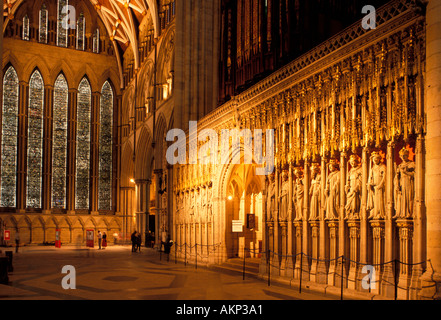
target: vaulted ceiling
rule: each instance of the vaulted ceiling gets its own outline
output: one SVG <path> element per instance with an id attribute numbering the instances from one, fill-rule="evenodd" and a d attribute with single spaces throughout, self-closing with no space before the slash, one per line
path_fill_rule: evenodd
<path id="1" fill-rule="evenodd" d="M 139 41 L 137 27 L 147 15 L 151 15 L 155 34 L 155 38 L 159 36 L 159 16 L 157 0 L 89 0 L 96 10 L 103 22 L 112 41 L 116 41 L 124 51 L 130 46 L 134 54 L 135 69 L 139 67 L 138 46 Z M 5 18 L 3 32 L 5 31 L 8 21 L 13 19 L 16 11 L 25 0 L 3 0 L 3 14 Z"/>

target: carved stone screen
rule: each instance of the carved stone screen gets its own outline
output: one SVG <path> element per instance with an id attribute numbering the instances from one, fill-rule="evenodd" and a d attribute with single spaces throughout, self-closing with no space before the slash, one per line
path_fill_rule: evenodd
<path id="1" fill-rule="evenodd" d="M 42 174 L 43 120 L 44 90 L 44 86 L 43 79 L 39 71 L 35 71 L 32 75 L 30 80 L 29 87 L 28 123 L 28 135 L 27 158 L 27 207 L 32 208 L 41 208 L 41 182 Z"/>
<path id="2" fill-rule="evenodd" d="M 90 132 L 91 98 L 91 88 L 88 81 L 85 77 L 81 82 L 78 89 L 77 119 L 76 158 L 76 209 L 89 209 L 89 180 L 90 158 Z"/>
<path id="3" fill-rule="evenodd" d="M 18 121 L 18 109 L 19 87 L 19 82 L 17 74 L 13 67 L 9 67 L 4 76 L 3 85 L 2 128 L 1 155 L 1 188 L 0 207 L 16 207 L 16 180 L 17 158 L 17 143 Z"/>
<path id="4" fill-rule="evenodd" d="M 52 208 L 58 208 L 65 209 L 66 205 L 66 168 L 67 146 L 67 122 L 68 100 L 68 86 L 65 78 L 62 74 L 57 77 L 54 87 L 53 125 L 53 131 L 52 168 Z"/>
<path id="5" fill-rule="evenodd" d="M 112 136 L 113 125 L 112 127 L 113 119 L 113 91 L 108 81 L 106 81 L 102 89 L 100 103 L 100 125 L 99 148 L 99 210 L 111 210 L 112 173 L 112 142 L 113 134 Z"/>

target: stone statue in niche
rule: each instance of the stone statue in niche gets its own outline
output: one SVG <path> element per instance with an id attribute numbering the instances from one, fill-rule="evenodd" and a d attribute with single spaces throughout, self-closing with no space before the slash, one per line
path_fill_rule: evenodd
<path id="1" fill-rule="evenodd" d="M 381 162 L 382 156 L 376 151 L 371 154 L 371 160 L 372 166 L 370 170 L 368 181 L 368 194 L 367 209 L 370 213 L 368 219 L 376 219 L 376 220 L 385 218 L 385 192 L 386 170 L 386 166 Z"/>
<path id="2" fill-rule="evenodd" d="M 325 207 L 326 213 L 325 220 L 330 220 L 337 219 L 339 215 L 340 199 L 340 173 L 337 161 L 333 159 L 328 163 L 328 169 L 329 171 L 326 182 L 325 193 L 326 198 Z"/>
<path id="3" fill-rule="evenodd" d="M 296 168 L 294 172 L 296 178 L 294 188 L 294 194 L 293 198 L 295 205 L 295 209 L 296 215 L 295 220 L 297 221 L 302 220 L 303 215 L 304 197 L 303 171 L 299 168 Z"/>
<path id="4" fill-rule="evenodd" d="M 351 155 L 349 159 L 349 164 L 351 165 L 351 169 L 349 170 L 347 179 L 345 187 L 346 196 L 347 200 L 345 208 L 345 219 L 359 219 L 360 206 L 361 202 L 362 182 L 362 170 L 361 166 L 360 159 L 357 155 Z"/>
<path id="5" fill-rule="evenodd" d="M 321 178 L 320 169 L 319 165 L 315 164 L 311 167 L 311 175 L 312 177 L 310 189 L 309 193 L 310 197 L 310 215 L 309 219 L 310 221 L 314 221 L 319 219 L 320 210 L 321 202 L 320 204 L 321 196 Z"/>
<path id="6" fill-rule="evenodd" d="M 397 167 L 396 172 L 394 179 L 394 193 L 395 209 L 396 213 L 393 218 L 412 218 L 413 216 L 414 203 L 415 193 L 415 184 L 414 180 L 415 170 L 415 162 L 409 160 L 409 150 L 404 148 L 400 150 L 399 155 L 402 161 Z"/>
<path id="7" fill-rule="evenodd" d="M 288 173 L 285 171 L 283 171 L 282 176 L 282 186 L 279 198 L 280 198 L 280 207 L 279 214 L 280 220 L 285 221 L 286 221 L 288 216 L 289 202 L 289 196 L 288 198 L 289 190 L 289 184 Z"/>
<path id="8" fill-rule="evenodd" d="M 268 179 L 269 184 L 268 188 L 269 192 L 268 191 L 269 199 L 269 213 L 268 215 L 269 221 L 273 221 L 274 220 L 275 202 L 275 175 L 273 174 L 271 174 Z"/>

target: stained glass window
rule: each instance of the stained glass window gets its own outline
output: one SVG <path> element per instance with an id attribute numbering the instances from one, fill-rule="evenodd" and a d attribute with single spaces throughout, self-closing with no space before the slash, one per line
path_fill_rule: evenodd
<path id="1" fill-rule="evenodd" d="M 42 157 L 43 125 L 44 86 L 43 79 L 39 71 L 35 71 L 32 75 L 30 80 L 29 87 L 28 125 L 27 167 L 27 207 L 32 208 L 41 208 L 41 195 Z"/>
<path id="2" fill-rule="evenodd" d="M 23 34 L 22 36 L 23 40 L 29 40 L 29 19 L 27 15 L 23 18 Z"/>
<path id="3" fill-rule="evenodd" d="M 68 43 L 68 23 L 67 18 L 66 16 L 68 12 L 67 13 L 68 0 L 58 0 L 58 10 L 57 31 L 57 45 L 61 47 L 67 47 Z"/>
<path id="4" fill-rule="evenodd" d="M 112 136 L 113 110 L 113 91 L 111 85 L 106 81 L 101 91 L 100 106 L 100 119 L 99 152 L 99 210 L 111 210 L 112 179 L 112 142 L 113 134 Z"/>
<path id="5" fill-rule="evenodd" d="M 100 37 L 99 33 L 99 29 L 96 29 L 93 35 L 93 52 L 95 53 L 99 53 L 99 41 Z"/>
<path id="6" fill-rule="evenodd" d="M 68 100 L 68 86 L 65 78 L 61 73 L 57 79 L 54 86 L 53 129 L 52 170 L 52 207 L 64 209 L 66 206 L 66 180 L 67 136 L 67 122 Z"/>
<path id="7" fill-rule="evenodd" d="M 19 88 L 19 82 L 17 74 L 13 67 L 9 67 L 4 76 L 3 85 L 2 128 L 1 155 L 1 188 L 0 207 L 16 207 L 16 180 L 17 158 L 17 145 L 18 123 L 18 110 Z"/>
<path id="8" fill-rule="evenodd" d="M 84 50 L 85 48 L 85 18 L 83 13 L 81 13 L 77 22 L 77 46 L 76 46 L 78 50 Z"/>
<path id="9" fill-rule="evenodd" d="M 48 12 L 46 8 L 45 4 L 43 4 L 39 14 L 39 42 L 43 43 L 47 43 L 47 38 L 48 20 Z"/>
<path id="10" fill-rule="evenodd" d="M 90 158 L 90 125 L 91 103 L 91 89 L 88 81 L 85 77 L 81 82 L 78 89 L 77 120 L 76 156 L 76 209 L 89 209 L 89 180 Z"/>

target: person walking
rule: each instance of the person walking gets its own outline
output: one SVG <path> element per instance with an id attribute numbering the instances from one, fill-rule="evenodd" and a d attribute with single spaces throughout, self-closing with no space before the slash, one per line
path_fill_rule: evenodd
<path id="1" fill-rule="evenodd" d="M 136 229 L 131 235 L 132 248 L 132 252 L 136 252 L 136 244 L 137 240 L 136 235 L 137 234 Z"/>
<path id="2" fill-rule="evenodd" d="M 99 250 L 101 249 L 102 243 L 102 236 L 101 231 L 98 231 L 98 240 Z"/>
<path id="3" fill-rule="evenodd" d="M 15 235 L 16 249 L 16 253 L 18 253 L 20 240 L 20 236 L 18 230 L 17 231 Z"/>
<path id="4" fill-rule="evenodd" d="M 142 238 L 141 233 L 137 233 L 137 251 L 139 251 L 140 253 L 141 248 Z"/>

